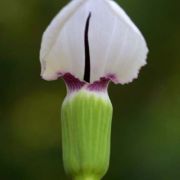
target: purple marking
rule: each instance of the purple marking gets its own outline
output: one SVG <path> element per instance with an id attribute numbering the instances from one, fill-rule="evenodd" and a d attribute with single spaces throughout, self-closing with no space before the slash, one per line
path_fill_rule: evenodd
<path id="1" fill-rule="evenodd" d="M 91 84 L 90 84 L 87 86 L 89 90 L 96 91 L 106 91 L 110 82 L 111 81 L 116 84 L 119 83 L 119 82 L 116 77 L 116 76 L 112 74 L 109 74 L 105 76 L 100 78 L 100 80 L 96 81 Z"/>
<path id="2" fill-rule="evenodd" d="M 108 87 L 110 81 L 111 80 L 105 77 L 101 78 L 99 79 L 101 80 L 96 81 L 91 84 L 88 84 L 87 88 L 92 91 L 106 91 Z"/>
<path id="3" fill-rule="evenodd" d="M 73 76 L 73 75 L 69 73 L 65 73 L 62 77 L 65 82 L 67 87 L 70 92 L 71 92 L 81 89 L 86 83 L 82 81 L 81 81 L 77 78 Z"/>
<path id="4" fill-rule="evenodd" d="M 120 83 L 116 76 L 113 74 L 107 74 L 105 77 L 111 81 L 115 84 L 119 84 Z"/>
<path id="5" fill-rule="evenodd" d="M 58 77 L 62 77 L 62 78 L 65 82 L 66 85 L 69 92 L 73 92 L 82 89 L 80 88 L 85 88 L 91 91 L 98 91 L 98 92 L 102 91 L 102 92 L 107 90 L 110 80 L 111 81 L 115 83 L 119 83 L 118 82 L 115 76 L 115 75 L 110 74 L 104 77 L 100 78 L 101 79 L 92 83 L 87 83 L 89 82 L 82 81 L 75 77 L 70 73 L 58 73 Z"/>

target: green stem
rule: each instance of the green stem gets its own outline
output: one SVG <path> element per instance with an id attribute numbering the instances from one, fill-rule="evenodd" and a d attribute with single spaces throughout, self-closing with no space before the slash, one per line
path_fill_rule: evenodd
<path id="1" fill-rule="evenodd" d="M 101 180 L 98 178 L 90 176 L 88 177 L 78 176 L 80 177 L 76 177 L 72 180 Z"/>
<path id="2" fill-rule="evenodd" d="M 84 90 L 79 91 L 67 96 L 62 106 L 62 134 L 63 156 L 63 160 L 65 169 L 67 174 L 71 176 L 75 180 L 100 180 L 104 176 L 107 171 L 109 166 L 110 148 L 110 143 L 112 112 L 112 106 L 107 93 L 97 93 Z"/>

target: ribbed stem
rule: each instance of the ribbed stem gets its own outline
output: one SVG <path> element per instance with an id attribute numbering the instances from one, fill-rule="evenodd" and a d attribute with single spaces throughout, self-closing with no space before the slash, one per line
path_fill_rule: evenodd
<path id="1" fill-rule="evenodd" d="M 88 91 L 82 90 L 70 96 L 67 96 L 63 104 L 62 109 L 62 131 L 63 153 L 63 157 L 64 165 L 66 172 L 74 178 L 74 180 L 100 180 L 105 174 L 107 170 L 109 165 L 110 145 L 111 124 L 112 116 L 112 106 L 107 93 L 96 93 Z"/>

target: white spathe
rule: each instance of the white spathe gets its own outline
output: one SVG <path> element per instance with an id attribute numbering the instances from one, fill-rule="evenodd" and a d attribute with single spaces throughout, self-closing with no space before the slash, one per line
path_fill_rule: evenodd
<path id="1" fill-rule="evenodd" d="M 40 54 L 41 68 L 41 76 L 46 80 L 54 80 L 58 78 L 58 73 L 70 73 L 76 77 L 83 81 L 85 65 L 84 31 L 87 18 L 91 11 L 91 16 L 88 35 L 89 39 L 90 59 L 91 70 L 90 73 L 90 81 L 91 83 L 98 80 L 102 77 L 109 75 L 114 75 L 117 81 L 122 84 L 130 82 L 138 76 L 139 69 L 146 64 L 146 58 L 148 51 L 145 40 L 140 32 L 121 7 L 118 6 L 114 1 L 108 0 L 73 0 L 64 8 L 63 8 L 53 20 L 46 30 L 43 35 Z"/>

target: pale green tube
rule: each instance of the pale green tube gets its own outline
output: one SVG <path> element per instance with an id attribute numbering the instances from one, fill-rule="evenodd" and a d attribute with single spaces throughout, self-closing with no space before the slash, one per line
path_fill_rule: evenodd
<path id="1" fill-rule="evenodd" d="M 63 157 L 64 167 L 67 174 L 71 176 L 75 180 L 100 180 L 104 176 L 107 171 L 109 166 L 110 150 L 111 123 L 112 121 L 112 105 L 109 98 L 107 92 L 94 92 L 87 90 L 82 89 L 66 96 L 62 106 L 62 137 L 63 153 Z"/>

